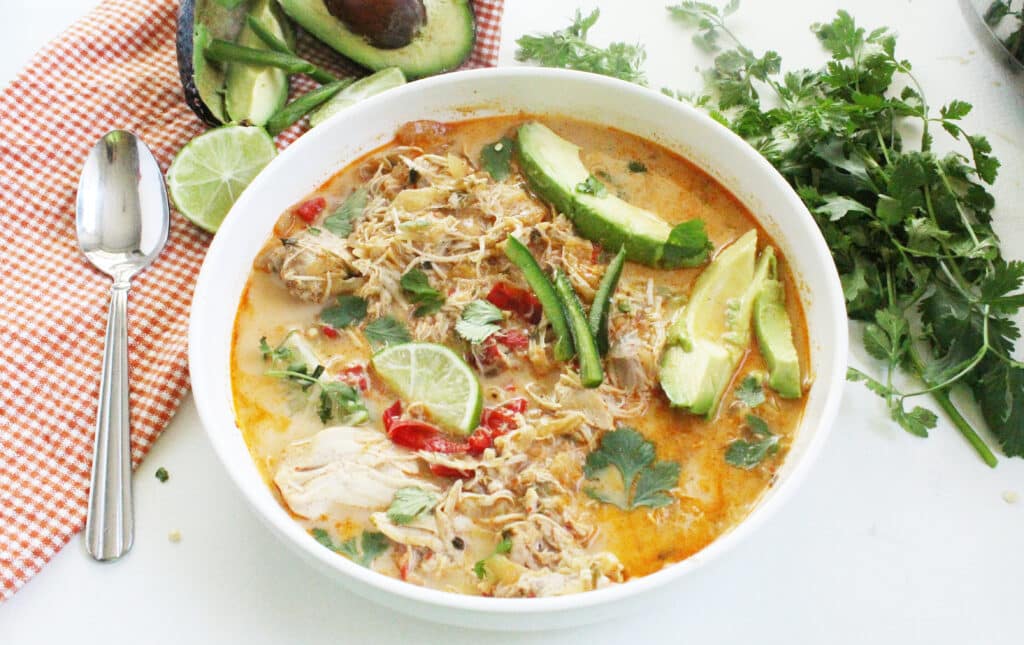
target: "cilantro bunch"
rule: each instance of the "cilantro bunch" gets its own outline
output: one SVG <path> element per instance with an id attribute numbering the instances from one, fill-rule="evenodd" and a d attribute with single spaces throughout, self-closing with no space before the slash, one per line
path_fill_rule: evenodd
<path id="1" fill-rule="evenodd" d="M 985 420 L 1009 456 L 1024 456 L 1024 366 L 1012 358 L 1019 331 L 1012 318 L 1024 303 L 1024 262 L 1005 262 L 990 223 L 994 200 L 987 187 L 995 181 L 999 166 L 985 137 L 967 132 L 960 123 L 972 105 L 957 99 L 933 112 L 911 70 L 911 63 L 895 56 L 896 37 L 885 27 L 868 32 L 841 10 L 831 22 L 812 26 L 812 31 L 832 57 L 823 69 L 780 72 L 781 59 L 774 51 L 755 56 L 726 29 L 725 17 L 737 7 L 734 1 L 721 10 L 707 3 L 685 2 L 670 8 L 673 15 L 698 26 L 698 42 L 714 48 L 720 34 L 734 41 L 735 48 L 719 53 L 706 75 L 707 93 L 694 99 L 763 154 L 792 184 L 816 218 L 840 271 L 849 317 L 864 321 L 864 348 L 883 363 L 884 378 L 876 379 L 851 367 L 848 378 L 862 382 L 884 399 L 894 419 L 909 433 L 925 437 L 938 420 L 931 410 L 907 402 L 927 393 L 939 404 L 987 463 L 994 466 L 996 458 L 950 399 L 951 389 L 961 385 L 973 393 Z M 933 147 L 935 133 L 943 133 L 959 142 L 962 151 L 939 153 Z M 897 385 L 895 376 L 902 370 L 917 382 L 910 390 Z"/>

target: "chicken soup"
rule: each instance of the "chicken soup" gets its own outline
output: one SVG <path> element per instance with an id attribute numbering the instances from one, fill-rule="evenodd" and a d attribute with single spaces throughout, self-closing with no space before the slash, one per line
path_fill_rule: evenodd
<path id="1" fill-rule="evenodd" d="M 231 369 L 236 418 L 253 458 L 282 505 L 321 545 L 365 567 L 410 583 L 452 592 L 501 597 L 540 597 L 587 591 L 626 582 L 690 557 L 742 520 L 771 485 L 801 419 L 807 387 L 807 332 L 796 289 L 784 258 L 744 206 L 710 176 L 663 147 L 623 132 L 566 118 L 520 115 L 446 123 L 419 121 L 401 127 L 392 142 L 353 163 L 282 215 L 255 263 L 237 313 Z"/>

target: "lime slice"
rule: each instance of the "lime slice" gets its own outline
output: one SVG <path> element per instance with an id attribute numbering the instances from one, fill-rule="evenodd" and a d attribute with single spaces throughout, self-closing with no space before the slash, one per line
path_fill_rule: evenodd
<path id="1" fill-rule="evenodd" d="M 456 353 L 444 346 L 431 343 L 407 343 L 389 347 L 376 354 L 371 361 L 374 368 L 387 385 L 397 392 L 406 404 L 421 404 L 427 409 L 435 423 L 464 435 L 470 434 L 478 425 L 482 408 L 482 389 L 473 371 Z"/>
<path id="2" fill-rule="evenodd" d="M 179 212 L 196 225 L 210 232 L 215 232 L 238 197 L 253 179 L 276 156 L 276 149 L 270 136 L 261 128 L 237 126 L 224 126 L 206 132 L 193 139 L 180 150 L 168 170 L 167 181 L 170 196 Z"/>

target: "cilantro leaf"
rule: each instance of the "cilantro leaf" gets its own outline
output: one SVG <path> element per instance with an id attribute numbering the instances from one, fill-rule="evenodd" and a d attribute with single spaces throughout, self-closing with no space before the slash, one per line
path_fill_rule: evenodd
<path id="1" fill-rule="evenodd" d="M 673 498 L 668 492 L 677 485 L 681 470 L 680 465 L 673 461 L 659 461 L 641 471 L 638 477 L 631 508 L 646 506 L 652 508 L 658 508 L 670 504 Z"/>
<path id="2" fill-rule="evenodd" d="M 762 382 L 764 380 L 753 374 L 748 374 L 741 382 L 734 392 L 736 399 L 743 403 L 748 408 L 753 408 L 765 402 L 766 398 Z"/>
<path id="3" fill-rule="evenodd" d="M 501 329 L 497 323 L 501 322 L 504 318 L 503 312 L 490 302 L 482 300 L 476 300 L 467 304 L 463 310 L 462 315 L 455 327 L 457 333 L 464 339 L 474 344 L 479 344 Z"/>
<path id="4" fill-rule="evenodd" d="M 1009 456 L 1024 457 L 1024 369 L 1017 367 L 1011 367 L 1004 362 L 996 360 L 989 364 L 973 388 L 974 394 L 980 404 L 986 422 L 997 436 L 1004 451 Z"/>
<path id="5" fill-rule="evenodd" d="M 333 420 L 340 424 L 355 425 L 365 422 L 368 418 L 368 412 L 357 389 L 345 383 L 339 382 L 321 382 L 319 399 L 318 416 L 323 423 Z"/>
<path id="6" fill-rule="evenodd" d="M 980 282 L 980 295 L 982 302 L 996 308 L 1001 312 L 1011 314 L 1024 306 L 1024 291 L 1020 291 L 1024 280 L 1024 261 L 1017 261 L 1005 262 L 1001 260 L 994 264 L 994 271 Z"/>
<path id="7" fill-rule="evenodd" d="M 937 417 L 935 413 L 930 410 L 917 406 L 908 412 L 901 405 L 894 412 L 894 417 L 901 427 L 909 433 L 921 437 L 927 437 L 929 429 L 934 428 L 937 424 Z"/>
<path id="8" fill-rule="evenodd" d="M 284 362 L 292 359 L 293 353 L 291 349 L 285 345 L 291 334 L 290 332 L 276 347 L 271 347 L 267 341 L 265 336 L 261 337 L 259 343 L 259 348 L 264 361 Z"/>
<path id="9" fill-rule="evenodd" d="M 717 42 L 720 34 L 720 30 L 724 28 L 724 18 L 738 10 L 739 0 L 731 0 L 721 9 L 710 3 L 688 0 L 667 8 L 673 16 L 686 24 L 697 27 L 698 31 L 693 38 L 694 42 L 705 51 L 714 51 L 718 49 Z"/>
<path id="10" fill-rule="evenodd" d="M 329 549 L 333 550 L 337 550 L 328 532 L 320 528 L 313 528 L 311 534 L 317 542 Z"/>
<path id="11" fill-rule="evenodd" d="M 362 332 L 370 344 L 375 348 L 411 342 L 412 336 L 406 327 L 398 320 L 390 316 L 385 316 L 369 323 Z"/>
<path id="12" fill-rule="evenodd" d="M 473 571 L 477 578 L 477 579 L 482 580 L 486 577 L 486 567 L 485 558 L 480 560 L 476 561 L 473 567 Z"/>
<path id="13" fill-rule="evenodd" d="M 328 532 L 320 528 L 313 528 L 311 532 L 312 537 L 322 545 L 331 550 L 344 555 L 356 563 L 364 567 L 369 567 L 374 559 L 385 552 L 390 547 L 390 540 L 382 533 L 366 531 L 364 530 L 359 538 L 353 537 L 335 545 Z"/>
<path id="14" fill-rule="evenodd" d="M 646 173 L 648 170 L 647 166 L 642 162 L 638 160 L 632 160 L 628 162 L 627 169 L 628 167 L 629 172 L 636 174 L 639 173 Z"/>
<path id="15" fill-rule="evenodd" d="M 751 470 L 761 463 L 764 459 L 778 452 L 778 437 L 771 432 L 766 422 L 761 418 L 751 414 L 746 419 L 748 428 L 754 437 L 750 440 L 738 439 L 730 443 L 726 451 L 725 460 L 729 465 L 746 470 Z"/>
<path id="16" fill-rule="evenodd" d="M 589 496 L 600 501 L 613 504 L 624 510 L 632 510 L 641 506 L 656 508 L 670 504 L 673 498 L 666 492 L 677 485 L 680 470 L 679 463 L 667 461 L 655 462 L 655 446 L 634 429 L 623 426 L 602 436 L 599 448 L 588 454 L 584 468 L 585 477 L 591 480 L 598 479 L 609 468 L 614 468 L 620 475 L 622 482 L 622 491 L 611 491 L 602 486 L 585 488 L 584 492 Z"/>
<path id="17" fill-rule="evenodd" d="M 335 329 L 341 329 L 360 322 L 365 318 L 367 311 L 367 302 L 361 297 L 349 295 L 342 295 L 337 298 L 337 304 L 321 311 L 320 316 L 321 320 Z"/>
<path id="18" fill-rule="evenodd" d="M 363 567 L 369 567 L 375 559 L 389 548 L 391 541 L 382 533 L 363 530 L 357 546 L 357 537 L 349 538 L 341 543 L 335 550 Z"/>
<path id="19" fill-rule="evenodd" d="M 415 518 L 432 510 L 439 500 L 438 494 L 417 487 L 402 487 L 397 490 L 391 503 L 386 512 L 388 518 L 396 524 L 403 525 L 412 522 Z"/>
<path id="20" fill-rule="evenodd" d="M 512 551 L 513 543 L 509 537 L 503 537 L 496 546 L 492 555 L 506 555 Z M 486 575 L 486 562 L 487 558 L 476 561 L 473 567 L 474 573 L 478 579 L 482 580 Z"/>
<path id="21" fill-rule="evenodd" d="M 607 195 L 607 190 L 605 185 L 591 173 L 585 181 L 578 183 L 575 187 L 576 192 L 583 194 L 591 195 L 600 198 Z"/>
<path id="22" fill-rule="evenodd" d="M 485 145 L 481 151 L 480 164 L 482 168 L 488 172 L 495 181 L 503 181 L 511 175 L 511 160 L 514 143 L 508 137 L 503 137 L 496 142 Z"/>
<path id="23" fill-rule="evenodd" d="M 368 192 L 365 187 L 359 187 L 350 194 L 336 211 L 327 217 L 322 224 L 323 228 L 335 235 L 343 238 L 348 236 L 353 230 L 355 221 L 361 216 L 367 204 Z"/>
<path id="24" fill-rule="evenodd" d="M 430 286 L 428 276 L 422 270 L 414 268 L 401 276 L 400 284 L 410 301 L 417 306 L 412 315 L 416 318 L 435 313 L 440 310 L 445 301 L 444 295 L 438 290 Z"/>
<path id="25" fill-rule="evenodd" d="M 577 8 L 573 23 L 565 29 L 544 35 L 524 35 L 516 41 L 519 48 L 515 55 L 516 61 L 535 61 L 542 66 L 587 71 L 641 84 L 646 83 L 642 65 L 645 58 L 645 52 L 642 46 L 613 41 L 607 48 L 601 48 L 587 42 L 588 31 L 598 20 L 600 13 L 597 8 L 585 17 Z"/>
<path id="26" fill-rule="evenodd" d="M 706 261 L 713 247 L 707 235 L 703 220 L 693 219 L 679 224 L 674 227 L 664 248 L 661 263 L 667 268 L 672 268 L 696 266 Z"/>
<path id="27" fill-rule="evenodd" d="M 169 474 L 165 467 L 159 467 L 155 472 L 155 477 L 162 483 L 166 483 L 169 479 Z"/>

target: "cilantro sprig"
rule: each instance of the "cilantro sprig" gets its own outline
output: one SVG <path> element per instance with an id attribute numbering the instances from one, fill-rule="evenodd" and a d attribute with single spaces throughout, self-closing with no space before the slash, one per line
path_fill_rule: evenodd
<path id="1" fill-rule="evenodd" d="M 323 228 L 340 237 L 344 238 L 352 233 L 356 220 L 361 217 L 368 200 L 368 191 L 364 186 L 354 190 L 345 200 L 337 210 L 326 218 L 323 223 Z"/>
<path id="2" fill-rule="evenodd" d="M 588 480 L 600 479 L 607 469 L 613 468 L 619 473 L 622 483 L 622 490 L 616 490 L 605 482 L 600 485 L 583 488 L 587 495 L 602 502 L 613 504 L 623 510 L 629 511 L 643 506 L 657 508 L 668 505 L 673 500 L 668 491 L 677 485 L 680 473 L 679 463 L 672 461 L 655 462 L 655 446 L 633 428 L 623 426 L 602 436 L 599 448 L 588 455 L 585 463 L 584 474 Z"/>
<path id="3" fill-rule="evenodd" d="M 588 32 L 596 23 L 601 13 L 596 8 L 585 17 L 577 8 L 573 22 L 568 28 L 550 34 L 521 36 L 516 42 L 519 47 L 514 57 L 520 61 L 534 61 L 543 66 L 587 71 L 641 84 L 647 83 L 641 66 L 646 55 L 642 45 L 614 42 L 604 49 L 587 42 Z"/>
<path id="4" fill-rule="evenodd" d="M 384 553 L 390 547 L 390 541 L 383 533 L 366 531 L 364 530 L 359 538 L 351 537 L 336 546 L 327 531 L 319 528 L 313 528 L 311 533 L 315 540 L 330 550 L 340 553 L 363 567 L 369 567 L 376 558 Z"/>
<path id="5" fill-rule="evenodd" d="M 606 187 L 598 178 L 593 175 L 588 175 L 587 179 L 578 183 L 575 187 L 576 192 L 583 194 L 591 195 L 599 198 L 607 195 L 607 191 Z"/>
<path id="6" fill-rule="evenodd" d="M 493 555 L 506 555 L 511 552 L 513 545 L 510 537 L 505 536 L 495 547 Z M 487 574 L 487 558 L 478 560 L 474 565 L 473 570 L 477 578 L 481 580 L 485 578 Z"/>
<path id="7" fill-rule="evenodd" d="M 778 451 L 779 445 L 779 437 L 771 432 L 766 422 L 761 418 L 750 413 L 746 418 L 746 424 L 752 436 L 751 440 L 743 439 L 738 439 L 730 443 L 726 450 L 725 461 L 732 466 L 746 470 L 752 469 L 758 465 L 765 459 Z"/>
<path id="8" fill-rule="evenodd" d="M 766 401 L 766 397 L 763 386 L 763 380 L 754 374 L 748 374 L 741 382 L 734 392 L 735 398 L 742 403 L 748 408 L 754 408 Z"/>
<path id="9" fill-rule="evenodd" d="M 735 46 L 719 53 L 706 76 L 706 93 L 691 100 L 746 139 L 785 176 L 815 216 L 839 270 L 850 317 L 864 322 L 864 348 L 882 364 L 882 379 L 852 368 L 847 375 L 883 398 L 893 419 L 908 432 L 923 437 L 938 423 L 936 414 L 910 401 L 930 395 L 988 465 L 996 465 L 995 456 L 950 398 L 950 390 L 961 384 L 973 393 L 987 424 L 1009 456 L 1024 456 L 1024 364 L 1012 358 L 1020 332 L 1012 318 L 1024 304 L 1024 264 L 1004 261 L 991 222 L 994 199 L 989 191 L 1000 166 L 986 137 L 967 132 L 962 122 L 973 106 L 957 99 L 933 111 L 908 62 L 895 56 L 896 38 L 886 27 L 867 31 L 841 10 L 832 21 L 811 28 L 832 59 L 822 69 L 781 72 L 781 58 L 773 51 L 758 55 L 746 48 L 726 26 L 726 18 L 738 5 L 733 1 L 721 9 L 707 2 L 683 2 L 669 8 L 672 14 L 697 27 L 699 43 L 713 50 L 726 38 Z M 943 132 L 960 144 L 960 150 L 943 154 L 934 150 L 934 136 Z M 907 390 L 896 383 L 900 371 L 920 384 Z"/>
<path id="10" fill-rule="evenodd" d="M 368 342 L 376 349 L 392 345 L 410 342 L 413 338 L 407 327 L 400 321 L 390 316 L 384 316 L 369 323 L 363 330 L 364 335 Z"/>
<path id="11" fill-rule="evenodd" d="M 402 487 L 396 491 L 393 499 L 386 512 L 387 517 L 396 524 L 403 525 L 412 522 L 415 518 L 432 510 L 440 500 L 436 493 L 417 487 Z"/>
<path id="12" fill-rule="evenodd" d="M 428 276 L 422 270 L 414 268 L 402 275 L 400 279 L 400 285 L 410 302 L 417 306 L 413 313 L 413 317 L 421 317 L 435 313 L 440 310 L 445 301 L 444 294 L 430 285 Z"/>
<path id="13" fill-rule="evenodd" d="M 507 137 L 503 137 L 497 141 L 487 145 L 481 150 L 480 161 L 481 167 L 488 172 L 495 181 L 503 181 L 511 175 L 511 162 L 514 145 L 513 141 Z"/>
<path id="14" fill-rule="evenodd" d="M 337 304 L 321 311 L 320 317 L 323 322 L 336 329 L 341 329 L 360 322 L 364 319 L 367 313 L 367 301 L 361 297 L 349 295 L 338 296 Z"/>
<path id="15" fill-rule="evenodd" d="M 463 310 L 461 318 L 456 324 L 455 329 L 459 336 L 473 344 L 480 344 L 502 328 L 497 324 L 504 320 L 504 313 L 490 302 L 482 300 L 476 300 L 467 304 Z"/>

